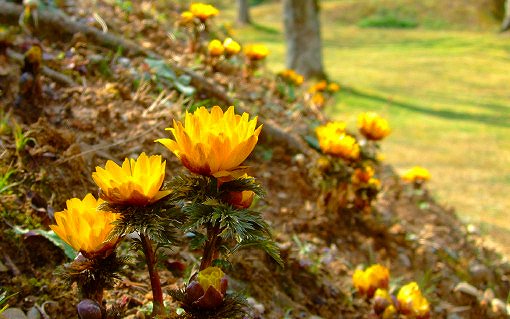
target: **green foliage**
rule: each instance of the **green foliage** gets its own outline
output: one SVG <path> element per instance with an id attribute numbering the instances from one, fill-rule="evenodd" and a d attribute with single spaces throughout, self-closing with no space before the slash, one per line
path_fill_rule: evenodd
<path id="1" fill-rule="evenodd" d="M 10 113 L 5 113 L 3 109 L 0 109 L 0 136 L 5 134 L 9 134 L 11 130 L 11 128 L 9 124 L 10 118 Z"/>
<path id="2" fill-rule="evenodd" d="M 110 234 L 110 238 L 120 237 L 135 232 L 144 234 L 161 246 L 168 246 L 179 242 L 179 228 L 182 224 L 183 216 L 177 208 L 168 204 L 165 199 L 148 206 L 126 206 L 114 205 L 107 203 L 103 203 L 99 208 L 103 210 L 119 213 L 121 217 L 113 223 L 115 226 Z"/>
<path id="3" fill-rule="evenodd" d="M 114 252 L 103 258 L 87 259 L 81 255 L 72 262 L 57 269 L 57 275 L 60 275 L 65 282 L 70 286 L 74 282 L 78 283 L 83 298 L 88 298 L 95 293 L 104 289 L 112 289 L 115 283 L 120 277 L 119 273 L 124 265 L 128 262 L 127 258 L 120 257 Z"/>
<path id="4" fill-rule="evenodd" d="M 252 178 L 239 178 L 223 183 L 218 187 L 217 179 L 206 176 L 186 175 L 176 176 L 167 186 L 175 191 L 170 196 L 172 201 L 181 202 L 183 212 L 186 216 L 187 223 L 183 227 L 192 234 L 192 246 L 197 247 L 205 242 L 206 238 L 200 231 L 204 228 L 208 229 L 212 227 L 219 227 L 219 235 L 225 243 L 234 242 L 234 247 L 225 249 L 230 255 L 241 249 L 254 247 L 263 250 L 282 266 L 283 262 L 280 257 L 278 248 L 271 238 L 270 226 L 265 222 L 260 213 L 252 210 L 235 208 L 221 200 L 231 192 L 252 191 L 259 196 L 263 196 L 264 192 L 261 186 Z"/>
<path id="5" fill-rule="evenodd" d="M 146 58 L 145 61 L 152 70 L 153 74 L 153 80 L 157 83 L 169 87 L 174 87 L 183 94 L 187 96 L 190 96 L 194 94 L 196 90 L 193 86 L 190 85 L 191 79 L 188 75 L 183 75 L 177 76 L 176 74 L 164 60 L 161 60 Z"/>
<path id="6" fill-rule="evenodd" d="M 1 194 L 8 191 L 9 189 L 18 184 L 18 183 L 15 182 L 11 183 L 9 182 L 9 178 L 17 171 L 13 169 L 11 169 L 10 167 L 6 169 L 6 171 L 1 173 L 0 176 L 0 194 Z"/>
<path id="7" fill-rule="evenodd" d="M 16 294 L 9 295 L 8 296 L 7 291 L 2 291 L 2 289 L 0 289 L 0 314 L 6 310 L 9 306 L 9 304 L 7 304 L 8 299 L 14 295 Z"/>
<path id="8" fill-rule="evenodd" d="M 22 235 L 27 234 L 28 232 L 45 237 L 47 239 L 57 247 L 61 249 L 69 259 L 73 259 L 77 256 L 77 252 L 56 234 L 52 230 L 46 231 L 41 229 L 37 229 L 31 230 L 22 228 L 15 225 L 14 229 L 15 233 Z"/>
<path id="9" fill-rule="evenodd" d="M 13 134 L 15 142 L 15 147 L 17 152 L 20 152 L 24 150 L 29 143 L 35 143 L 35 139 L 29 136 L 32 133 L 29 131 L 23 132 L 22 127 L 16 123 L 14 123 L 14 127 Z"/>
<path id="10" fill-rule="evenodd" d="M 365 28 L 416 28 L 419 24 L 413 19 L 400 17 L 396 12 L 388 11 L 382 11 L 378 13 L 369 17 L 363 19 L 358 22 L 358 26 Z"/>

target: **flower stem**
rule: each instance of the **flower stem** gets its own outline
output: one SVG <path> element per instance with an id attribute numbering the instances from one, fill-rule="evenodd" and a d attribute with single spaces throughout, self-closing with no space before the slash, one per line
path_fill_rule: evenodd
<path id="1" fill-rule="evenodd" d="M 151 317 L 164 314 L 165 310 L 163 303 L 163 297 L 159 274 L 158 273 L 156 267 L 156 260 L 155 253 L 152 247 L 150 239 L 144 234 L 140 233 L 140 237 L 149 273 L 151 284 L 153 296 L 153 309 Z"/>
<path id="2" fill-rule="evenodd" d="M 211 266 L 214 258 L 216 254 L 218 239 L 219 239 L 220 227 L 215 225 L 207 228 L 207 236 L 208 238 L 205 244 L 203 257 L 200 266 L 200 270 L 203 270 Z"/>

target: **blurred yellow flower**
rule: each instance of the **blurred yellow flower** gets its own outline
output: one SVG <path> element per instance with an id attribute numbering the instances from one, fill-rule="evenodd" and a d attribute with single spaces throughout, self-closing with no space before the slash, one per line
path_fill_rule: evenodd
<path id="1" fill-rule="evenodd" d="M 118 219 L 118 214 L 107 212 L 97 210 L 98 206 L 105 201 L 100 199 L 96 200 L 93 195 L 89 193 L 82 200 L 75 198 L 66 201 L 66 209 L 55 214 L 56 225 L 50 225 L 50 228 L 61 238 L 77 251 L 81 251 L 86 257 L 114 246 L 118 239 L 116 238 L 108 242 L 106 240 L 114 226 L 111 223 Z"/>
<path id="2" fill-rule="evenodd" d="M 321 149 L 324 153 L 343 158 L 347 160 L 355 160 L 359 158 L 360 150 L 359 146 L 355 138 L 346 134 L 345 133 L 345 123 L 341 122 L 331 122 L 327 124 L 317 127 L 316 132 Z"/>
<path id="3" fill-rule="evenodd" d="M 407 318 L 422 319 L 428 319 L 430 316 L 430 308 L 429 304 L 427 300 L 422 294 L 416 282 L 412 282 L 400 288 L 397 295 L 397 299 L 400 312 L 401 313 L 407 316 Z"/>
<path id="4" fill-rule="evenodd" d="M 193 13 L 190 11 L 185 11 L 181 13 L 180 20 L 181 23 L 185 24 L 189 23 L 193 21 L 194 17 Z"/>
<path id="5" fill-rule="evenodd" d="M 219 10 L 213 6 L 209 4 L 199 3 L 192 3 L 189 11 L 195 16 L 197 17 L 203 22 L 207 21 L 206 20 L 219 14 Z"/>
<path id="6" fill-rule="evenodd" d="M 301 85 L 304 81 L 304 76 L 291 69 L 287 69 L 278 73 L 279 76 L 285 81 L 291 84 L 293 84 L 297 86 Z"/>
<path id="7" fill-rule="evenodd" d="M 219 56 L 223 54 L 224 52 L 224 48 L 220 40 L 217 39 L 211 40 L 208 45 L 208 51 L 209 55 L 214 56 Z"/>
<path id="8" fill-rule="evenodd" d="M 231 38 L 229 37 L 230 38 L 226 38 L 223 43 L 223 46 L 227 55 L 235 55 L 239 53 L 241 49 L 241 48 L 240 44 Z"/>
<path id="9" fill-rule="evenodd" d="M 396 317 L 397 313 L 397 311 L 394 305 L 389 305 L 384 311 L 382 315 L 382 319 L 393 319 Z"/>
<path id="10" fill-rule="evenodd" d="M 174 139 L 165 138 L 156 140 L 172 151 L 191 172 L 203 175 L 210 175 L 221 176 L 239 167 L 252 151 L 257 142 L 262 126 L 256 127 L 257 117 L 250 120 L 247 112 L 236 116 L 233 105 L 225 112 L 218 106 L 214 106 L 209 113 L 205 107 L 201 107 L 192 114 L 186 112 L 184 127 L 181 122 L 173 121 L 173 128 L 166 128 L 172 132 Z"/>
<path id="11" fill-rule="evenodd" d="M 166 160 L 162 162 L 162 155 L 155 155 L 148 157 L 145 153 L 141 153 L 137 160 L 126 158 L 121 167 L 109 159 L 106 164 L 105 169 L 96 166 L 96 171 L 92 175 L 94 182 L 98 185 L 101 190 L 101 197 L 112 204 L 131 205 L 142 206 L 153 203 L 170 193 L 170 191 L 160 191 L 165 175 Z"/>
<path id="12" fill-rule="evenodd" d="M 392 297 L 388 291 L 389 290 L 385 289 L 378 288 L 375 292 L 373 297 L 373 301 L 372 303 L 374 311 L 378 316 L 380 316 L 384 317 L 384 313 L 386 312 L 388 317 L 390 313 L 395 314 L 396 310 L 393 305 L 393 301 Z M 392 310 L 387 311 L 387 309 L 391 306 L 393 306 Z M 390 315 L 390 317 L 387 318 L 392 318 Z"/>
<path id="13" fill-rule="evenodd" d="M 326 90 L 327 86 L 327 82 L 324 80 L 323 80 L 319 82 L 310 87 L 308 91 L 311 93 L 322 92 Z"/>
<path id="14" fill-rule="evenodd" d="M 340 86 L 336 83 L 332 83 L 334 82 L 330 83 L 329 83 L 327 87 L 327 91 L 332 92 L 330 93 L 334 93 L 340 90 Z"/>
<path id="15" fill-rule="evenodd" d="M 245 54 L 250 60 L 255 61 L 264 59 L 269 53 L 269 50 L 265 45 L 261 44 L 250 44 L 245 46 L 244 52 Z"/>
<path id="16" fill-rule="evenodd" d="M 408 170 L 402 175 L 402 179 L 408 182 L 422 183 L 427 181 L 430 180 L 431 176 L 429 171 L 425 168 L 419 166 L 415 166 Z"/>
<path id="17" fill-rule="evenodd" d="M 385 267 L 379 264 L 374 264 L 366 269 L 365 271 L 358 269 L 355 271 L 352 278 L 354 286 L 361 295 L 364 295 L 370 298 L 374 295 L 375 291 L 379 288 L 384 289 L 388 289 L 389 281 L 389 270 Z"/>
<path id="18" fill-rule="evenodd" d="M 390 129 L 387 120 L 381 117 L 377 114 L 373 112 L 367 112 L 361 113 L 358 117 L 358 127 L 360 131 L 367 139 L 372 140 L 380 140 L 390 134 Z"/>
<path id="19" fill-rule="evenodd" d="M 366 165 L 361 168 L 356 168 L 351 178 L 352 183 L 355 184 L 368 184 L 374 175 L 374 171 L 373 167 Z"/>
<path id="20" fill-rule="evenodd" d="M 322 108 L 325 104 L 325 99 L 323 94 L 319 92 L 314 94 L 313 95 L 311 101 L 314 106 L 318 108 Z"/>

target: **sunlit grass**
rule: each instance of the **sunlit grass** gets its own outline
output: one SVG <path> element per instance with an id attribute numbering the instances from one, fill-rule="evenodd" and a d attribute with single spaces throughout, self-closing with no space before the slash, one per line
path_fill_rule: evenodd
<path id="1" fill-rule="evenodd" d="M 331 21 L 332 13 L 323 9 L 322 16 L 325 67 L 331 79 L 340 83 L 343 89 L 327 112 L 331 117 L 349 121 L 353 126 L 358 113 L 364 111 L 376 111 L 389 118 L 393 131 L 392 135 L 383 142 L 383 151 L 387 160 L 400 171 L 415 165 L 423 166 L 431 171 L 430 189 L 442 203 L 454 207 L 463 220 L 477 224 L 499 242 L 501 248 L 510 247 L 510 226 L 508 222 L 510 199 L 507 194 L 510 184 L 510 64 L 510 36 L 489 31 L 444 31 L 419 28 L 410 30 L 358 28 L 355 24 L 348 25 L 337 19 Z M 235 36 L 243 42 L 263 42 L 272 50 L 267 60 L 269 70 L 278 71 L 284 68 L 285 46 L 281 18 L 281 6 L 277 3 L 252 8 L 252 16 L 256 26 L 236 28 Z M 233 21 L 235 10 L 223 10 L 222 21 Z M 349 1 L 326 1 L 323 7 L 335 6 Z M 484 29 L 495 30 L 496 26 Z"/>

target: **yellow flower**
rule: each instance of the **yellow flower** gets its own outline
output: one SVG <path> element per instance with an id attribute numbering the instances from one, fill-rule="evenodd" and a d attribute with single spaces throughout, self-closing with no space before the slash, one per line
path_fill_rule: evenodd
<path id="1" fill-rule="evenodd" d="M 354 273 L 352 278 L 354 286 L 361 295 L 364 295 L 370 298 L 374 295 L 375 291 L 379 288 L 384 289 L 388 289 L 389 281 L 389 270 L 385 267 L 379 264 L 376 264 L 369 267 L 364 271 L 357 269 Z"/>
<path id="2" fill-rule="evenodd" d="M 289 83 L 293 84 L 297 86 L 301 85 L 304 81 L 304 77 L 293 70 L 291 69 L 287 69 L 283 71 L 282 71 L 278 74 L 283 80 Z"/>
<path id="3" fill-rule="evenodd" d="M 239 53 L 241 49 L 241 48 L 240 44 L 229 37 L 230 38 L 226 38 L 223 43 L 223 46 L 227 55 L 235 55 Z"/>
<path id="4" fill-rule="evenodd" d="M 213 6 L 208 4 L 200 3 L 192 3 L 190 7 L 190 11 L 193 15 L 197 17 L 203 22 L 204 22 L 211 17 L 213 17 L 219 14 L 219 10 Z"/>
<path id="5" fill-rule="evenodd" d="M 345 123 L 339 122 L 333 122 L 316 128 L 316 132 L 321 149 L 324 153 L 343 158 L 347 160 L 355 160 L 359 158 L 360 150 L 359 146 L 355 138 L 346 134 L 345 133 Z"/>
<path id="6" fill-rule="evenodd" d="M 327 82 L 324 80 L 323 80 L 310 87 L 309 89 L 309 93 L 323 92 L 327 87 Z"/>
<path id="7" fill-rule="evenodd" d="M 198 273 L 197 280 L 201 287 L 206 291 L 212 285 L 217 291 L 221 291 L 221 281 L 225 276 L 224 272 L 220 268 L 216 267 L 208 267 Z"/>
<path id="8" fill-rule="evenodd" d="M 121 167 L 109 159 L 106 164 L 105 169 L 96 166 L 96 171 L 92 175 L 93 180 L 101 188 L 101 197 L 107 201 L 114 204 L 143 206 L 157 201 L 171 192 L 169 191 L 160 191 L 165 175 L 165 169 L 166 161 L 162 161 L 161 155 L 155 155 L 148 157 L 144 152 L 135 160 L 126 158 Z"/>
<path id="9" fill-rule="evenodd" d="M 224 48 L 220 40 L 216 39 L 213 39 L 208 45 L 208 53 L 212 56 L 219 56 L 223 54 L 224 50 Z"/>
<path id="10" fill-rule="evenodd" d="M 360 131 L 367 139 L 372 140 L 380 140 L 390 134 L 390 129 L 387 120 L 381 117 L 377 114 L 373 112 L 367 112 L 359 115 L 358 118 L 358 127 Z"/>
<path id="11" fill-rule="evenodd" d="M 370 166 L 367 165 L 361 168 L 356 168 L 351 178 L 352 183 L 355 184 L 368 184 L 371 179 L 373 179 L 374 173 L 374 169 Z"/>
<path id="12" fill-rule="evenodd" d="M 86 256 L 114 246 L 117 240 L 113 238 L 110 242 L 105 242 L 114 226 L 111 224 L 118 218 L 118 214 L 108 212 L 98 211 L 97 208 L 104 201 L 100 199 L 96 200 L 93 195 L 89 193 L 81 200 L 77 198 L 70 199 L 66 203 L 67 208 L 62 211 L 55 213 L 55 217 L 56 225 L 50 225 L 50 228 L 61 238 L 65 241 L 77 251 L 81 251 Z"/>
<path id="13" fill-rule="evenodd" d="M 193 13 L 190 11 L 185 11 L 181 13 L 180 20 L 181 23 L 185 24 L 189 23 L 193 21 L 194 17 Z"/>
<path id="14" fill-rule="evenodd" d="M 430 180 L 431 176 L 429 171 L 425 168 L 419 166 L 415 166 L 408 170 L 402 175 L 402 179 L 409 182 L 422 183 L 427 181 Z"/>
<path id="15" fill-rule="evenodd" d="M 312 104 L 315 106 L 319 108 L 321 108 L 323 107 L 325 103 L 325 99 L 322 93 L 318 92 L 318 93 L 313 94 L 312 99 Z"/>
<path id="16" fill-rule="evenodd" d="M 396 317 L 397 313 L 397 311 L 394 305 L 389 305 L 384 311 L 382 315 L 382 319 L 393 319 Z"/>
<path id="17" fill-rule="evenodd" d="M 246 46 L 244 52 L 245 54 L 250 60 L 255 61 L 264 59 L 269 53 L 269 50 L 265 45 L 261 44 L 251 44 Z"/>
<path id="18" fill-rule="evenodd" d="M 256 127 L 257 117 L 250 120 L 248 114 L 235 115 L 233 105 L 225 112 L 218 106 L 214 106 L 209 112 L 205 107 L 201 107 L 192 114 L 186 112 L 184 127 L 181 122 L 173 121 L 173 128 L 167 128 L 174 135 L 174 140 L 166 138 L 156 140 L 172 151 L 191 172 L 203 175 L 213 175 L 218 176 L 223 175 L 239 167 L 252 151 L 257 142 L 262 126 Z"/>
<path id="19" fill-rule="evenodd" d="M 228 285 L 228 281 L 225 275 L 221 269 L 217 267 L 208 267 L 198 273 L 196 277 L 186 288 L 184 299 L 184 303 L 189 307 L 200 309 L 212 309 L 216 308 L 222 304 L 225 296 Z"/>
<path id="20" fill-rule="evenodd" d="M 400 312 L 408 317 L 408 318 L 425 319 L 429 318 L 430 314 L 430 308 L 429 304 L 427 300 L 422 294 L 416 282 L 412 282 L 400 288 L 397 295 L 397 299 L 399 307 Z"/>
<path id="21" fill-rule="evenodd" d="M 327 87 L 327 91 L 332 92 L 330 93 L 334 93 L 340 90 L 340 86 L 336 83 L 329 83 Z"/>
<path id="22" fill-rule="evenodd" d="M 385 312 L 388 307 L 393 306 L 393 300 L 391 295 L 390 294 L 387 289 L 383 289 L 379 288 L 375 291 L 373 298 L 373 302 L 372 303 L 374 311 L 377 315 L 384 315 Z M 390 310 L 387 315 L 389 315 Z M 393 307 L 394 312 L 395 308 Z"/>

